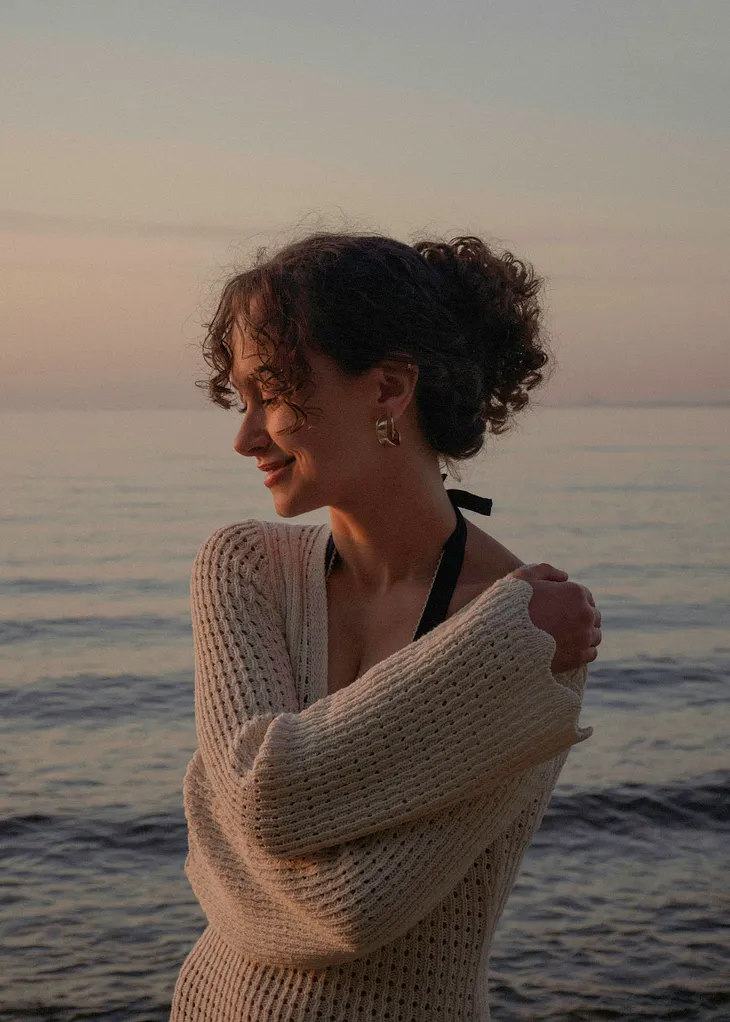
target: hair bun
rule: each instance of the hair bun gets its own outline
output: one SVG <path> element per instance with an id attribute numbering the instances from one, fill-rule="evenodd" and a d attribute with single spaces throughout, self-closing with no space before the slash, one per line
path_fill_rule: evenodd
<path id="1" fill-rule="evenodd" d="M 530 264 L 517 258 L 509 251 L 497 253 L 478 237 L 464 234 L 447 241 L 420 241 L 413 246 L 445 284 L 450 307 L 463 332 L 466 348 L 485 375 L 480 417 L 489 423 L 493 433 L 503 432 L 509 417 L 527 403 L 529 391 L 544 378 L 542 371 L 549 360 L 541 332 L 541 311 L 539 296 L 544 283 Z"/>
<path id="2" fill-rule="evenodd" d="M 525 317 L 539 319 L 539 306 L 535 300 L 544 283 L 530 264 L 518 259 L 509 251 L 497 255 L 483 240 L 475 236 L 465 235 L 456 237 L 447 242 L 421 241 L 414 246 L 428 264 L 448 282 L 461 288 L 466 299 L 476 303 L 478 311 L 493 313 L 495 305 L 511 318 L 523 322 Z"/>

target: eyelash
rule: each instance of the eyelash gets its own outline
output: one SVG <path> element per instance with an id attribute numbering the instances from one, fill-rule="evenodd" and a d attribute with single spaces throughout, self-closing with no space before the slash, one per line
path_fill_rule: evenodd
<path id="1" fill-rule="evenodd" d="M 271 398 L 267 399 L 262 399 L 260 403 L 264 406 L 269 405 L 277 402 L 279 400 L 276 398 Z M 245 414 L 247 411 L 247 406 L 240 405 L 235 410 L 240 414 Z"/>

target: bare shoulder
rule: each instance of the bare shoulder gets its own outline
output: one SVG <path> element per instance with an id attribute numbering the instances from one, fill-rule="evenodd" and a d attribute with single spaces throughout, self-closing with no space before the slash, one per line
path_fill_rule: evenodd
<path id="1" fill-rule="evenodd" d="M 462 570 L 449 607 L 448 616 L 457 612 L 500 579 L 506 576 L 524 563 L 517 555 L 469 521 L 467 525 L 467 542 Z"/>
<path id="2" fill-rule="evenodd" d="M 477 588 L 486 588 L 501 578 L 518 568 L 524 563 L 522 559 L 490 535 L 469 521 L 464 563 L 460 581 L 466 586 Z"/>
<path id="3" fill-rule="evenodd" d="M 455 614 L 499 580 L 522 565 L 522 560 L 515 554 L 491 536 L 468 520 L 467 525 L 467 542 L 462 570 L 450 603 L 447 616 Z"/>

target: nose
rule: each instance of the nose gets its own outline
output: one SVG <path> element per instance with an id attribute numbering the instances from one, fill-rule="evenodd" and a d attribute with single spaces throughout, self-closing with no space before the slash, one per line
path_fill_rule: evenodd
<path id="1" fill-rule="evenodd" d="M 236 452 L 244 456 L 254 456 L 265 452 L 271 444 L 271 438 L 265 427 L 262 412 L 250 407 L 243 416 L 241 423 L 234 439 L 233 447 Z"/>

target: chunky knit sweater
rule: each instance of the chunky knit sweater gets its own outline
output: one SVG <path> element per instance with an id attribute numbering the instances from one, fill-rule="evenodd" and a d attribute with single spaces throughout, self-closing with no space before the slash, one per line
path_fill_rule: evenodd
<path id="1" fill-rule="evenodd" d="M 184 775 L 184 801 L 190 842 L 185 871 L 209 924 L 184 961 L 175 988 L 170 1022 L 484 1022 L 488 1020 L 487 975 L 491 938 L 524 854 L 544 812 L 569 748 L 592 733 L 578 724 L 586 667 L 553 677 L 554 639 L 531 622 L 527 608 L 533 590 L 527 582 L 508 575 L 424 636 L 375 665 L 350 685 L 328 695 L 325 554 L 330 527 L 247 521 L 220 529 L 201 546 L 193 565 L 191 588 L 196 673 L 195 700 L 198 747 Z"/>

